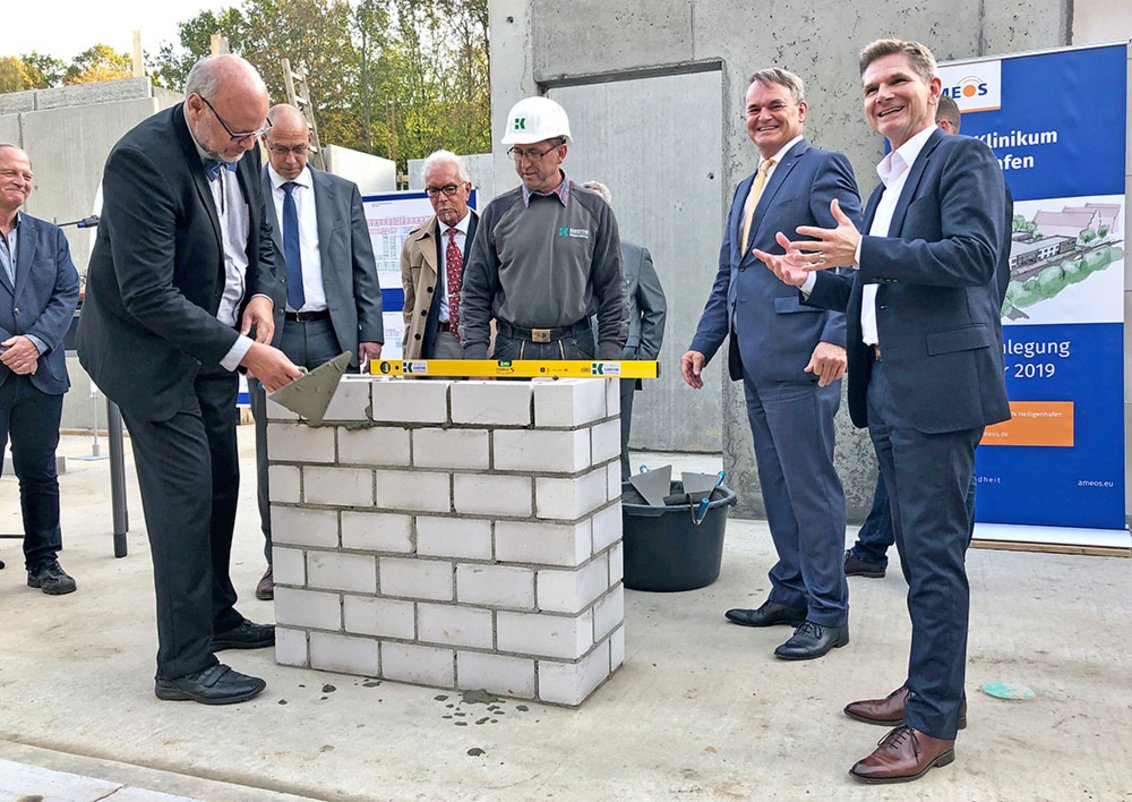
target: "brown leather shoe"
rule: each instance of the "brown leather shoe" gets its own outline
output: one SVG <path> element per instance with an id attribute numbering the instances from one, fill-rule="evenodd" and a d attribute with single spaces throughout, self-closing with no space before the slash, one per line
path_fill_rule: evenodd
<path id="1" fill-rule="evenodd" d="M 907 782 L 917 780 L 933 767 L 942 767 L 954 761 L 954 741 L 934 738 L 905 725 L 900 725 L 893 729 L 879 742 L 876 751 L 854 765 L 848 773 L 861 782 L 873 784 Z"/>
<path id="2" fill-rule="evenodd" d="M 273 600 L 274 594 L 273 566 L 269 565 L 265 573 L 256 586 L 255 593 L 256 598 L 262 600 Z"/>
<path id="3" fill-rule="evenodd" d="M 848 717 L 867 723 L 891 727 L 902 724 L 907 701 L 911 693 L 907 686 L 902 686 L 882 699 L 855 701 L 846 706 L 843 711 Z M 965 729 L 967 725 L 967 701 L 965 697 L 961 703 L 958 724 L 958 729 Z"/>

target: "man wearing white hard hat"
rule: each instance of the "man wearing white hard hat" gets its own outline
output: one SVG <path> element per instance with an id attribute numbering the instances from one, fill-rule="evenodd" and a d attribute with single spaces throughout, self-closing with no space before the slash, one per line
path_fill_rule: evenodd
<path id="1" fill-rule="evenodd" d="M 463 277 L 460 332 L 465 358 L 487 359 L 491 319 L 495 318 L 497 331 L 493 359 L 619 359 L 627 336 L 625 292 L 616 219 L 607 204 L 596 194 L 571 181 L 561 168 L 571 141 L 568 118 L 561 105 L 545 97 L 531 97 L 520 101 L 509 110 L 503 142 L 523 184 L 495 198 L 483 211 Z M 596 315 L 596 334 L 589 322 Z"/>

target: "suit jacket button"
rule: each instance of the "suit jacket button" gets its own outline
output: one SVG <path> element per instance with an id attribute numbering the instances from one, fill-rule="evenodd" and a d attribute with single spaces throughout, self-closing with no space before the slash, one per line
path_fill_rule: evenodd
<path id="1" fill-rule="evenodd" d="M 435 289 L 431 286 L 430 286 L 425 290 L 429 293 L 432 293 L 434 290 Z"/>
<path id="2" fill-rule="evenodd" d="M 14 310 L 14 314 L 20 314 L 20 309 L 17 307 L 15 307 Z"/>
<path id="3" fill-rule="evenodd" d="M 427 310 L 422 310 L 421 312 L 421 316 L 424 317 L 428 316 L 427 315 Z"/>
<path id="4" fill-rule="evenodd" d="M 419 334 L 414 335 L 414 337 L 415 340 L 419 340 L 421 339 L 421 335 Z"/>

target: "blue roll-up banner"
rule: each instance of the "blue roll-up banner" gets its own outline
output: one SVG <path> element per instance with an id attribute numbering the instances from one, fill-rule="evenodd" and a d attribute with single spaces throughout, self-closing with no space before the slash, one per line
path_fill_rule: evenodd
<path id="1" fill-rule="evenodd" d="M 954 98 L 962 111 L 961 134 L 980 138 L 995 151 L 1014 199 L 1010 282 L 1002 313 L 1006 380 L 1013 416 L 1009 422 L 988 428 L 977 454 L 977 518 L 978 522 L 1098 530 L 1125 529 L 1124 421 L 1125 159 L 1127 112 L 1127 43 L 953 63 L 939 66 L 944 93 Z"/>

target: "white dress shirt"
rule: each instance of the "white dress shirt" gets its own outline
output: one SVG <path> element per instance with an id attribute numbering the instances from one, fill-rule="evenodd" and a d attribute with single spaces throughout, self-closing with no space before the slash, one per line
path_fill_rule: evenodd
<path id="1" fill-rule="evenodd" d="M 449 233 L 450 227 L 438 220 L 441 239 L 439 274 L 438 278 L 439 300 L 439 322 L 446 322 L 450 321 L 450 315 L 448 295 L 447 264 L 447 248 L 450 237 Z M 462 220 L 456 224 L 457 233 L 455 237 L 456 244 L 462 255 L 466 252 L 464 247 L 471 214 L 469 210 Z"/>
<path id="2" fill-rule="evenodd" d="M 322 274 L 315 196 L 309 167 L 305 166 L 293 181 L 296 185 L 292 191 L 298 219 L 300 256 L 302 264 L 304 303 L 301 309 L 296 310 L 287 305 L 287 311 L 318 312 L 328 308 Z M 272 194 L 281 241 L 282 237 L 283 205 L 286 193 L 282 186 L 289 180 L 279 175 L 269 163 L 268 172 L 273 190 Z"/>

